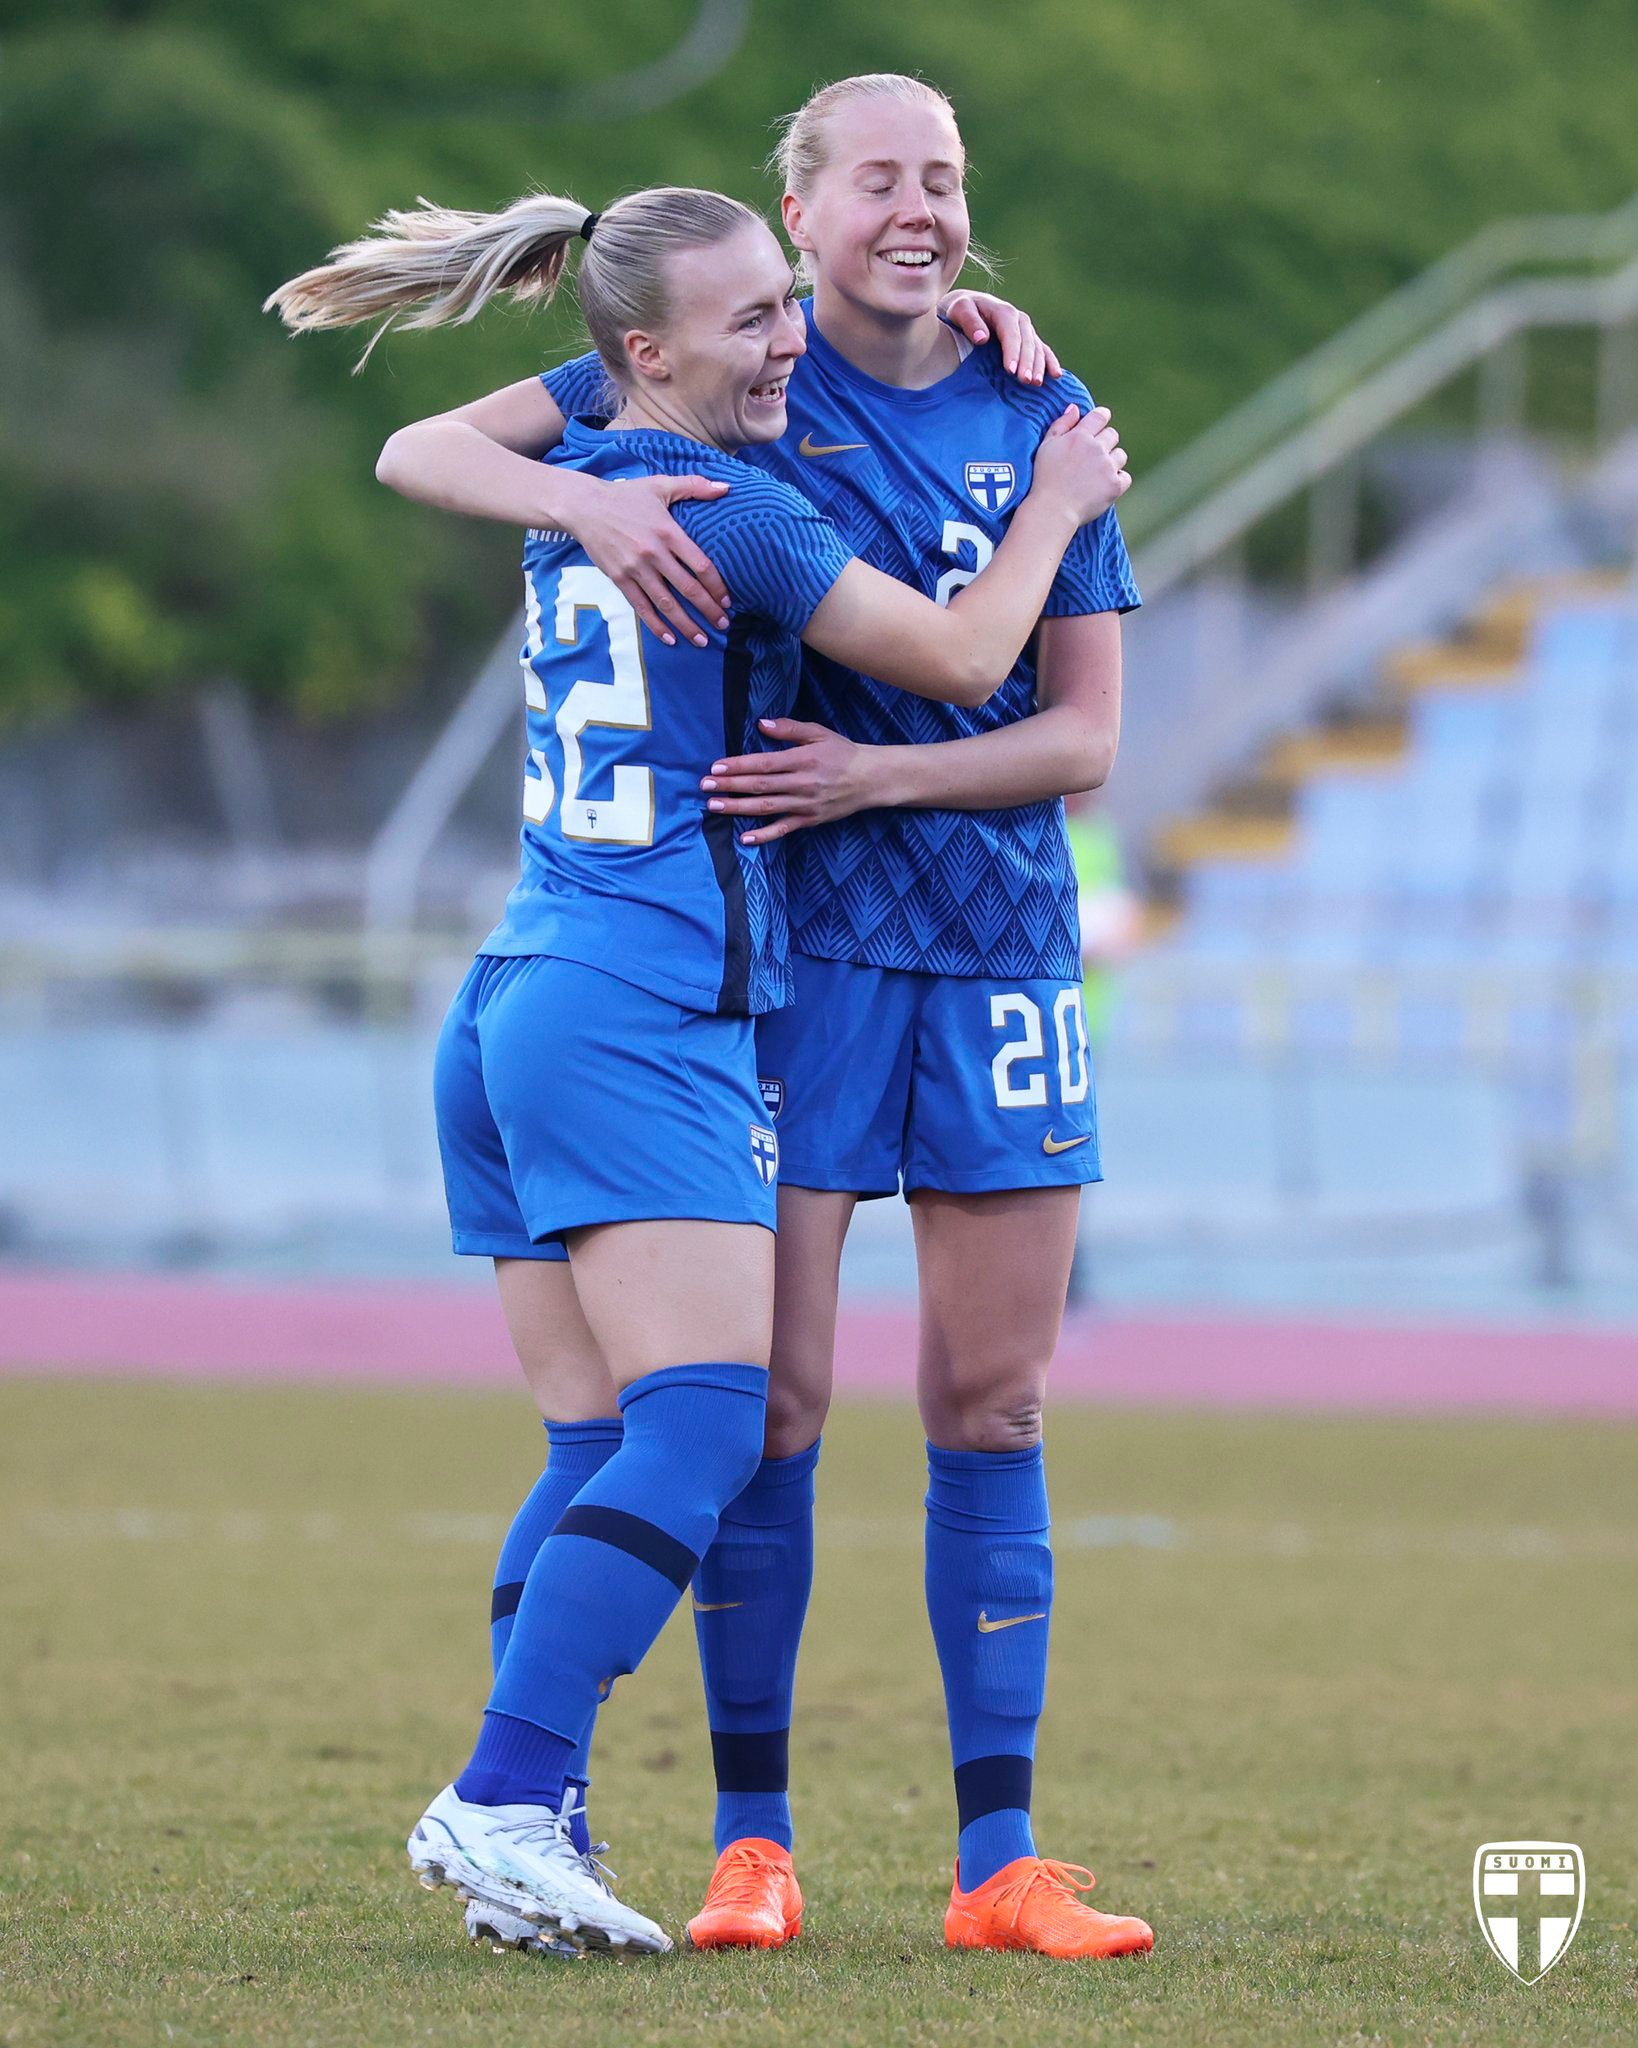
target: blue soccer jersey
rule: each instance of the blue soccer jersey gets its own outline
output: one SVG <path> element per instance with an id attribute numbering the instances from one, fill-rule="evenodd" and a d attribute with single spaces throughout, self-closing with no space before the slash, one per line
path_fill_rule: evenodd
<path id="1" fill-rule="evenodd" d="M 743 460 L 788 481 L 828 515 L 858 557 L 943 603 L 987 564 L 1031 478 L 1034 455 L 1048 428 L 1069 403 L 1092 404 L 1085 387 L 1070 376 L 1036 389 L 1007 376 L 995 343 L 974 350 L 950 375 L 925 390 L 898 389 L 859 372 L 824 341 L 808 305 L 808 353 L 790 382 L 788 428 L 780 442 L 743 451 Z M 884 967 L 959 976 L 1073 979 L 1081 974 L 1076 890 L 1060 800 L 1004 809 L 871 811 L 791 836 L 788 869 L 791 943 L 802 954 Z M 983 707 L 961 708 L 921 699 L 806 650 L 797 711 L 866 744 L 921 744 L 981 734 L 1023 718 L 1036 708 L 1033 646 Z M 1044 607 L 1047 617 L 1130 610 L 1140 602 L 1116 516 L 1111 511 L 1075 536 Z M 604 375 L 594 355 L 547 373 L 545 385 L 566 415 L 598 401 Z M 739 599 L 726 561 L 718 564 Z"/>
<path id="2" fill-rule="evenodd" d="M 658 432 L 606 432 L 593 422 L 572 419 L 553 460 L 608 480 L 659 473 L 708 475 L 732 484 L 724 499 L 678 505 L 679 521 L 720 566 L 735 595 L 728 632 L 710 630 L 708 647 L 668 646 L 642 630 L 632 607 L 571 537 L 555 531 L 530 531 L 525 549 L 527 751 L 521 872 L 501 922 L 479 950 L 487 956 L 551 955 L 602 969 L 685 1006 L 725 1014 L 758 1014 L 790 1000 L 789 943 L 780 845 L 745 847 L 729 818 L 709 813 L 698 784 L 717 758 L 763 746 L 755 721 L 788 713 L 799 681 L 800 632 L 852 556 L 832 525 L 798 492 L 700 442 Z"/>

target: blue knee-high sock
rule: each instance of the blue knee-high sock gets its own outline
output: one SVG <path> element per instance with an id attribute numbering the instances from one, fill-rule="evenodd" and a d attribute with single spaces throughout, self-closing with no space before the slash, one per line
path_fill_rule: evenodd
<path id="1" fill-rule="evenodd" d="M 929 1445 L 926 1538 L 926 1599 L 944 1683 L 959 1815 L 958 1873 L 962 1889 L 971 1891 L 1011 1860 L 1036 1853 L 1029 1814 L 1036 1731 L 1044 1703 L 1053 1579 L 1048 1505 L 1041 1448 L 1002 1453 L 952 1451 Z"/>
<path id="2" fill-rule="evenodd" d="M 788 1788 L 788 1742 L 797 1655 L 812 1582 L 814 1478 L 820 1447 L 816 1444 L 788 1458 L 763 1458 L 748 1486 L 723 1512 L 715 1541 L 702 1560 L 694 1586 L 695 1618 L 717 1783 L 715 1844 L 719 1853 L 734 1841 L 752 1836 L 794 1846 Z"/>
<path id="3" fill-rule="evenodd" d="M 623 1424 L 619 1415 L 582 1422 L 545 1421 L 550 1450 L 547 1465 L 515 1515 L 499 1553 L 492 1588 L 490 1637 L 493 1669 L 498 1671 L 508 1644 L 530 1566 L 542 1543 L 582 1486 L 596 1473 L 621 1444 Z"/>
<path id="4" fill-rule="evenodd" d="M 541 1545 L 580 1489 L 621 1445 L 623 1424 L 618 1415 L 581 1422 L 546 1421 L 550 1449 L 547 1465 L 512 1522 L 497 1561 L 492 1592 L 490 1633 L 493 1669 L 498 1672 L 508 1644 L 529 1569 Z M 569 1767 L 566 1782 L 580 1795 L 570 1828 L 578 1849 L 590 1848 L 590 1835 L 584 1807 L 589 1778 L 587 1760 L 592 1731 L 589 1726 Z"/>
<path id="5" fill-rule="evenodd" d="M 483 1804 L 559 1805 L 581 1736 L 616 1678 L 636 1668 L 691 1579 L 715 1533 L 721 1510 L 745 1487 L 759 1460 L 765 1415 L 767 1374 L 761 1368 L 741 1363 L 704 1363 L 663 1369 L 633 1382 L 619 1397 L 625 1427 L 621 1446 L 580 1490 L 541 1546 L 528 1574 L 473 1757 L 455 1785 L 460 1798 Z"/>

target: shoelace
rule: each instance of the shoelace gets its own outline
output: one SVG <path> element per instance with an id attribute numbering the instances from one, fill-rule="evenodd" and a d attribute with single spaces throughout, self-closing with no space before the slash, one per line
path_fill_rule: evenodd
<path id="1" fill-rule="evenodd" d="M 1027 1872 L 1011 1880 L 996 1893 L 993 1903 L 996 1912 L 1009 1912 L 1007 1924 L 1015 1929 L 1031 1893 L 1044 1886 L 1054 1893 L 1052 1904 L 1060 1906 L 1066 1904 L 1081 1910 L 1083 1902 L 1073 1895 L 1077 1892 L 1090 1892 L 1097 1883 L 1093 1873 L 1085 1867 L 1049 1859 L 1038 1859 Z"/>
<path id="2" fill-rule="evenodd" d="M 735 1906 L 750 1907 L 763 1903 L 761 1894 L 763 1873 L 781 1867 L 763 1853 L 743 1845 L 735 1845 L 714 1876 L 709 1890 L 708 1903 L 712 1905 L 730 1904 Z"/>
<path id="3" fill-rule="evenodd" d="M 523 1845 L 560 1841 L 566 1845 L 571 1844 L 566 1816 L 547 1811 L 537 1818 L 496 1823 L 486 1831 L 495 1836 L 505 1836 Z"/>
<path id="4" fill-rule="evenodd" d="M 490 1832 L 507 1836 L 525 1845 L 541 1841 L 558 1842 L 572 1849 L 571 1821 L 584 1812 L 584 1805 L 576 1802 L 574 1793 L 566 1793 L 560 1810 L 554 1815 L 548 1808 L 541 1817 L 497 1824 Z M 588 1878 L 612 1897 L 617 1873 L 599 1860 L 609 1847 L 608 1842 L 599 1842 L 575 1856 Z"/>

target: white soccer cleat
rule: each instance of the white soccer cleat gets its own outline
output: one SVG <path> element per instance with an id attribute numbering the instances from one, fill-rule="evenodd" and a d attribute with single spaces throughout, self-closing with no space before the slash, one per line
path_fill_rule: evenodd
<path id="1" fill-rule="evenodd" d="M 408 1843 L 410 1864 L 424 1886 L 452 1885 L 462 1897 L 528 1922 L 548 1941 L 563 1939 L 580 1949 L 664 1953 L 673 1945 L 659 1926 L 619 1902 L 594 1859 L 575 1850 L 569 1828 L 573 1794 L 566 1795 L 561 1812 L 532 1805 L 479 1806 L 461 1801 L 451 1785 L 438 1794 L 413 1830 Z"/>
<path id="2" fill-rule="evenodd" d="M 542 1927 L 503 1906 L 485 1904 L 475 1899 L 467 1901 L 464 1919 L 467 1938 L 474 1946 L 488 1945 L 497 1953 L 513 1950 L 566 1961 L 579 1959 L 587 1952 L 570 1939 L 547 1934 Z M 598 1860 L 609 1845 L 598 1842 L 581 1856 L 593 1880 L 608 1891 L 611 1874 Z M 574 1811 L 572 1792 L 565 1800 L 563 1818 L 571 1819 Z"/>
<path id="3" fill-rule="evenodd" d="M 489 1945 L 496 1953 L 512 1950 L 569 1961 L 578 1959 L 586 1952 L 569 1939 L 549 1934 L 539 1925 L 523 1918 L 509 1909 L 471 1899 L 465 1906 L 465 1929 L 468 1940 L 475 1946 Z"/>

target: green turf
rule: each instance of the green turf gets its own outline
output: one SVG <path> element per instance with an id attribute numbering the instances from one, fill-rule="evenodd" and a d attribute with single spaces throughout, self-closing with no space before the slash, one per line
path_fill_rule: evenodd
<path id="1" fill-rule="evenodd" d="M 1152 1918 L 1160 1939 L 1153 1957 L 1090 1967 L 945 1953 L 938 1938 L 951 1820 L 941 1712 L 919 1599 L 919 1439 L 907 1411 L 852 1406 L 833 1420 L 823 1473 L 820 1566 L 793 1750 L 808 1931 L 784 1954 L 555 1965 L 468 1950 L 453 1901 L 410 1883 L 401 1842 L 421 1803 L 460 1763 L 484 1690 L 487 1579 L 505 1511 L 531 1477 L 538 1437 L 519 1401 L 488 1396 L 17 1383 L 0 1385 L 0 1910 L 0 2043 L 287 2044 L 805 2043 L 1578 2043 L 1631 2041 L 1635 2006 L 1634 1618 L 1638 1580 L 1635 1431 L 1614 1426 L 1197 1418 L 1059 1412 L 1051 1445 L 1061 1560 L 1054 1689 L 1038 1774 L 1042 1846 L 1098 1869 L 1100 1902 Z M 676 1625 L 605 1715 L 593 1809 L 628 1898 L 677 1929 L 707 1874 L 709 1809 L 697 1681 L 687 1625 Z M 1469 1902 L 1472 1852 L 1486 1838 L 1575 1838 L 1590 1866 L 1587 1918 L 1569 1956 L 1536 1988 L 1520 1987 L 1482 1947 Z"/>

